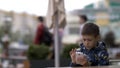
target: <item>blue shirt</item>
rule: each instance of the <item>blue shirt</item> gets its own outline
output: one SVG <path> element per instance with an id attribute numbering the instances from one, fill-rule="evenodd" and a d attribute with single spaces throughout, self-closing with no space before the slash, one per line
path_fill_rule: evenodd
<path id="1" fill-rule="evenodd" d="M 90 66 L 102 66 L 109 65 L 109 57 L 106 47 L 105 43 L 101 42 L 98 42 L 95 48 L 93 48 L 89 50 L 87 50 L 83 44 L 80 44 L 80 49 L 76 51 L 80 52 L 84 52 L 82 53 L 87 55 L 88 62 L 90 63 Z M 70 66 L 73 67 L 82 66 L 82 65 L 71 63 Z"/>

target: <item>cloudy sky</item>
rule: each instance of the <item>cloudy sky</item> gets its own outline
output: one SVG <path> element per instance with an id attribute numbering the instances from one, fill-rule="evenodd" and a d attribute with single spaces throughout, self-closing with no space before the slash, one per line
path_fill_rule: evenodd
<path id="1" fill-rule="evenodd" d="M 19 13 L 20 12 L 26 12 L 30 14 L 42 15 L 46 15 L 47 11 L 48 3 L 49 0 L 0 0 L 0 9 L 3 10 L 10 11 L 14 11 Z M 86 5 L 90 3 L 93 3 L 98 1 L 100 0 L 65 0 L 65 8 L 67 12 L 71 11 L 75 9 L 80 9 L 84 7 Z"/>

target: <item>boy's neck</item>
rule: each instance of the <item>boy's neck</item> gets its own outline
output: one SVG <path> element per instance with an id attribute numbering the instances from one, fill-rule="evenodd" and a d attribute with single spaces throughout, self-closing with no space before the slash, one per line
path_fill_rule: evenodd
<path id="1" fill-rule="evenodd" d="M 86 48 L 87 50 L 91 50 L 96 48 L 97 47 L 99 43 L 97 42 L 94 47 L 90 48 Z"/>

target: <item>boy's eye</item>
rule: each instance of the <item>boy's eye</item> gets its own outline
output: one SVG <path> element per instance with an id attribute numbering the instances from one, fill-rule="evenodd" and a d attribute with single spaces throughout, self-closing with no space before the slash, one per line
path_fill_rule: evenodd
<path id="1" fill-rule="evenodd" d="M 83 39 L 83 41 L 86 41 L 86 39 Z"/>
<path id="2" fill-rule="evenodd" d="M 92 39 L 83 39 L 83 41 L 92 41 Z"/>
<path id="3" fill-rule="evenodd" d="M 89 41 L 93 41 L 91 39 L 87 39 Z"/>

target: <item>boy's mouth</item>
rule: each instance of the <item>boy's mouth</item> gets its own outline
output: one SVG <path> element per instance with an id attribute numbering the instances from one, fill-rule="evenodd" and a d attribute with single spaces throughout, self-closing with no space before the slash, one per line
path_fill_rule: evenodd
<path id="1" fill-rule="evenodd" d="M 91 47 L 90 46 L 86 46 L 87 49 L 91 49 Z"/>

